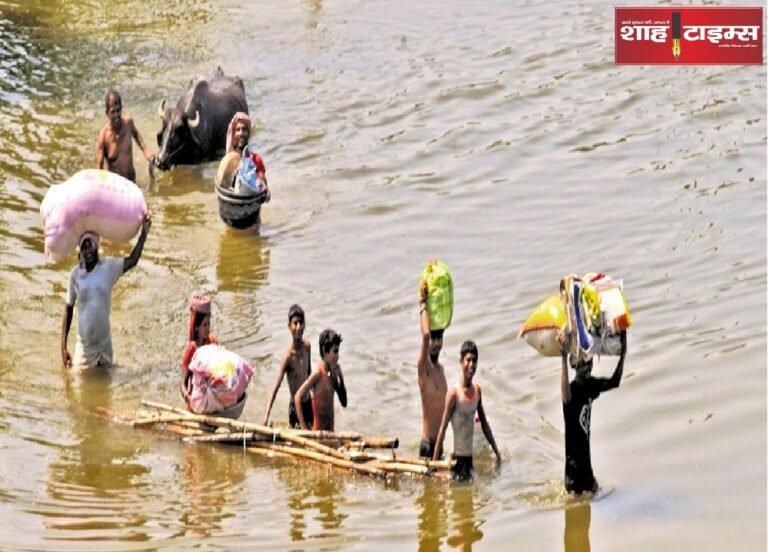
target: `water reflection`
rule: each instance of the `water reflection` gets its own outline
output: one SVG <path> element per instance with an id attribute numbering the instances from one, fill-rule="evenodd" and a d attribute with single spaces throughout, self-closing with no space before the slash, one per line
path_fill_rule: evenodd
<path id="1" fill-rule="evenodd" d="M 425 480 L 422 494 L 416 499 L 416 505 L 419 512 L 419 550 L 427 551 L 440 549 L 443 538 L 449 547 L 466 551 L 471 551 L 474 544 L 484 538 L 480 527 L 485 521 L 476 517 L 483 504 L 476 504 L 476 493 L 481 492 L 475 483 L 448 483 L 438 480 Z"/>
<path id="2" fill-rule="evenodd" d="M 261 236 L 257 227 L 245 230 L 234 230 L 226 226 L 220 235 L 216 272 L 218 283 L 218 290 L 235 293 L 254 290 L 261 286 L 267 281 L 270 263 L 270 252 L 268 240 Z"/>
<path id="3" fill-rule="evenodd" d="M 58 531 L 78 531 L 77 540 L 111 539 L 124 540 L 148 540 L 145 526 L 149 518 L 143 511 L 144 495 L 149 485 L 144 479 L 149 469 L 135 460 L 136 444 L 99 413 L 111 406 L 111 370 L 98 369 L 78 373 L 66 371 L 64 385 L 65 397 L 70 414 L 74 443 L 71 447 L 62 446 L 60 457 L 50 463 L 47 491 L 53 503 L 41 514 L 46 518 L 45 524 L 50 533 L 45 538 L 53 540 L 72 539 L 72 535 L 63 535 Z"/>
<path id="4" fill-rule="evenodd" d="M 197 538 L 202 538 L 220 534 L 225 520 L 236 515 L 234 506 L 244 500 L 242 486 L 246 473 L 246 466 L 248 459 L 243 452 L 233 447 L 205 446 L 187 445 L 184 450 L 183 467 L 183 485 L 185 496 L 181 519 L 182 533 L 175 536 L 191 536 Z"/>
<path id="5" fill-rule="evenodd" d="M 418 519 L 419 537 L 419 551 L 426 551 L 439 550 L 441 540 L 447 535 L 447 523 L 445 513 L 447 509 L 446 499 L 448 492 L 445 482 L 429 480 L 425 480 L 422 494 L 416 499 L 416 508 L 419 513 Z"/>
<path id="6" fill-rule="evenodd" d="M 476 520 L 477 508 L 475 502 L 476 483 L 452 483 L 450 490 L 450 498 L 452 506 L 452 534 L 448 536 L 446 543 L 451 547 L 465 551 L 472 551 L 472 545 L 482 539 L 484 533 L 480 530 L 483 520 Z"/>
<path id="7" fill-rule="evenodd" d="M 591 521 L 591 506 L 590 502 L 586 501 L 577 505 L 565 508 L 564 552 L 590 552 L 590 547 L 589 532 Z"/>
<path id="8" fill-rule="evenodd" d="M 343 522 L 348 516 L 338 511 L 338 504 L 343 502 L 343 488 L 339 481 L 338 474 L 317 469 L 306 469 L 291 462 L 277 469 L 278 478 L 285 483 L 288 496 L 288 506 L 290 510 L 289 537 L 292 542 L 303 541 L 313 538 L 323 537 L 327 538 L 340 536 Z M 313 523 L 320 525 L 313 528 Z"/>

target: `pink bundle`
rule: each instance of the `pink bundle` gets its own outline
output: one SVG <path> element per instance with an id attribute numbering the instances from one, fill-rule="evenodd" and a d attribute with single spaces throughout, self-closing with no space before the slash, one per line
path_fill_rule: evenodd
<path id="1" fill-rule="evenodd" d="M 132 182 L 117 174 L 103 170 L 87 169 L 78 172 L 62 184 L 51 185 L 40 206 L 41 223 L 45 238 L 45 258 L 49 261 L 61 261 L 74 252 L 83 233 L 87 231 L 93 232 L 110 241 L 120 243 L 129 242 L 139 231 L 147 209 L 142 191 Z"/>
<path id="2" fill-rule="evenodd" d="M 211 344 L 200 347 L 195 353 L 190 363 L 189 368 L 193 375 L 192 380 L 191 407 L 192 411 L 199 414 L 211 414 L 219 412 L 236 404 L 245 392 L 253 374 L 253 368 L 241 357 L 235 353 L 225 349 L 219 345 Z"/>

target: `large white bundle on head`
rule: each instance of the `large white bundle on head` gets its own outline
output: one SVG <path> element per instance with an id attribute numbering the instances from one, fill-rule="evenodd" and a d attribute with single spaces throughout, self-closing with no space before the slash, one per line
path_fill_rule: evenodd
<path id="1" fill-rule="evenodd" d="M 45 257 L 47 261 L 61 261 L 76 250 L 80 236 L 87 231 L 95 232 L 101 237 L 113 242 L 126 243 L 137 235 L 147 211 L 147 207 L 142 191 L 132 182 L 115 173 L 96 169 L 86 169 L 77 173 L 63 183 L 51 186 L 46 194 L 40 207 L 41 223 L 45 238 Z"/>

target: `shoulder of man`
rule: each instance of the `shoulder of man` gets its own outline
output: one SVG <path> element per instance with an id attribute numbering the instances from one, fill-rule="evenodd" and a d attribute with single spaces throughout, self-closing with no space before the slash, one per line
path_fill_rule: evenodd
<path id="1" fill-rule="evenodd" d="M 109 257 L 101 257 L 96 267 L 101 265 L 102 269 L 112 275 L 115 281 L 124 273 L 124 267 L 125 259 L 121 257 Z"/>

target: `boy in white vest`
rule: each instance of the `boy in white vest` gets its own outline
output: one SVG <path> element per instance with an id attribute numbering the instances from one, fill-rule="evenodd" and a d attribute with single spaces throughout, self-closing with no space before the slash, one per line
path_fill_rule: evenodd
<path id="1" fill-rule="evenodd" d="M 451 422 L 454 438 L 454 451 L 451 458 L 457 462 L 453 468 L 454 476 L 457 480 L 464 481 L 470 479 L 473 469 L 473 437 L 475 412 L 479 420 L 484 434 L 496 456 L 498 468 L 501 462 L 501 456 L 486 417 L 482 401 L 482 395 L 480 386 L 472 381 L 477 369 L 478 357 L 478 350 L 476 345 L 472 340 L 467 340 L 461 345 L 460 355 L 461 377 L 457 385 L 449 389 L 446 395 L 444 412 L 433 455 L 433 460 L 438 461 L 442 452 L 442 446 L 448 422 Z"/>

